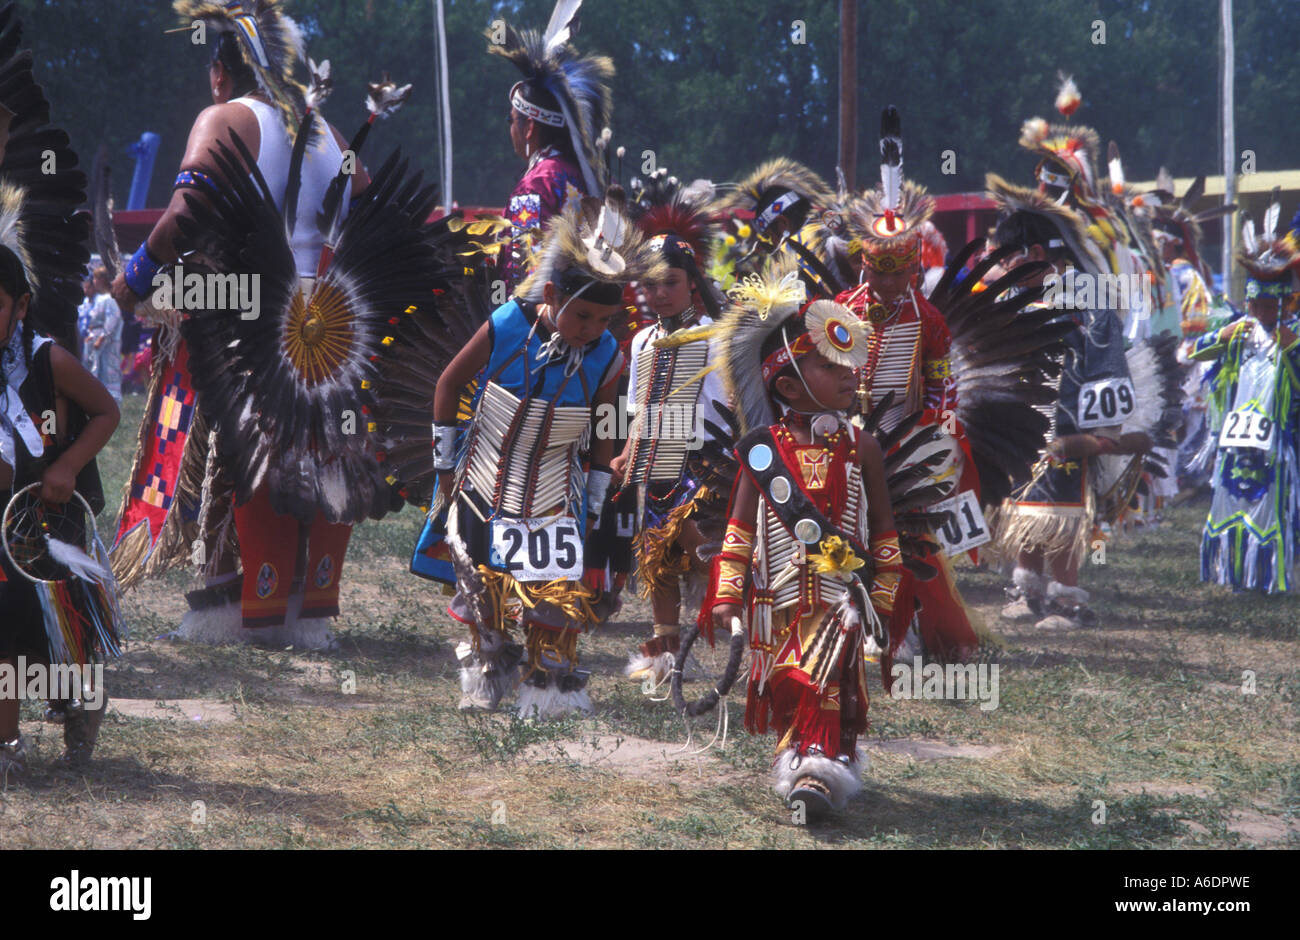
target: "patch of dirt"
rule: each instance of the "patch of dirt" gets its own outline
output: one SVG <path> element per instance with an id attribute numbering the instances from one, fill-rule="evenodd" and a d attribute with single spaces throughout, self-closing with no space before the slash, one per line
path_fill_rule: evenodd
<path id="1" fill-rule="evenodd" d="M 1207 798 L 1211 792 L 1205 787 L 1189 784 L 1141 781 L 1139 782 L 1122 783 L 1114 786 L 1115 791 L 1122 794 L 1131 794 L 1135 795 L 1145 793 L 1158 796 L 1191 796 L 1201 799 Z"/>
<path id="2" fill-rule="evenodd" d="M 1225 694 L 1242 694 L 1242 687 L 1241 683 L 1233 684 L 1218 682 L 1210 682 L 1205 685 L 1206 692 L 1208 691 Z"/>
<path id="3" fill-rule="evenodd" d="M 863 746 L 868 749 L 909 756 L 916 760 L 930 760 L 956 758 L 981 759 L 991 758 L 1002 751 L 1003 747 L 998 745 L 951 744 L 936 740 L 899 738 L 886 740 L 863 741 Z"/>
<path id="4" fill-rule="evenodd" d="M 208 724 L 234 721 L 238 716 L 234 705 L 206 699 L 179 699 L 169 700 L 110 698 L 108 705 L 109 711 L 132 717 L 179 721 L 189 721 Z"/>
<path id="5" fill-rule="evenodd" d="M 1238 810 L 1230 813 L 1226 827 L 1229 832 L 1237 833 L 1245 843 L 1256 846 L 1276 845 L 1288 842 L 1291 838 L 1300 837 L 1300 820 L 1267 815 L 1254 810 Z"/>
<path id="6" fill-rule="evenodd" d="M 631 735 L 613 735 L 603 734 L 580 740 L 566 740 L 531 746 L 523 751 L 524 759 L 539 762 L 554 760 L 568 760 L 586 768 L 602 770 L 633 778 L 668 780 L 684 784 L 697 783 L 701 785 L 741 781 L 749 776 L 720 761 L 711 750 L 700 754 L 679 753 L 680 744 L 655 741 Z M 700 741 L 692 747 L 700 746 L 705 742 Z"/>
<path id="7" fill-rule="evenodd" d="M 1078 696 L 1082 696 L 1102 698 L 1116 698 L 1122 695 L 1118 690 L 1109 690 L 1092 687 L 1081 687 L 1072 690 L 1071 697 Z"/>

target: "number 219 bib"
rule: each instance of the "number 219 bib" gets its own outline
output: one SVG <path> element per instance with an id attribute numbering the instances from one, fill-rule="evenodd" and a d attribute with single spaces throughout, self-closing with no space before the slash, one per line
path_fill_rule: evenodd
<path id="1" fill-rule="evenodd" d="M 1248 407 L 1231 411 L 1225 418 L 1219 442 L 1222 447 L 1250 448 L 1266 450 L 1271 448 L 1274 432 L 1274 422 L 1269 418 Z"/>

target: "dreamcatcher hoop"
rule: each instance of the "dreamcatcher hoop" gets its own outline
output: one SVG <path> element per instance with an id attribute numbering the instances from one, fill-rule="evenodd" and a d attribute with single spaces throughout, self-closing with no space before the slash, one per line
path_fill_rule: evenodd
<path id="1" fill-rule="evenodd" d="M 34 584 L 49 584 L 57 581 L 34 577 L 15 556 L 15 552 L 11 542 L 11 530 L 17 529 L 23 518 L 20 514 L 32 511 L 20 503 L 20 498 L 34 490 L 38 490 L 43 484 L 37 481 L 15 492 L 9 501 L 0 520 L 0 539 L 3 543 L 5 553 L 14 569 L 27 580 Z M 87 532 L 92 543 L 99 539 L 93 511 L 83 496 L 74 490 L 73 495 L 84 511 L 87 524 Z M 33 520 L 30 525 L 38 527 L 29 537 L 41 536 L 48 537 L 48 529 L 43 520 L 37 521 Z M 28 506 L 43 506 L 40 500 Z"/>

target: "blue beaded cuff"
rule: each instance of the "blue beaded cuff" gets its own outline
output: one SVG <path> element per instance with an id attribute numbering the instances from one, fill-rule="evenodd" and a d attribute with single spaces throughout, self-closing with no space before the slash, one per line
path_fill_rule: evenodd
<path id="1" fill-rule="evenodd" d="M 187 187 L 191 188 L 208 189 L 212 191 L 217 191 L 218 187 L 214 178 L 201 170 L 191 169 L 189 170 L 181 170 L 176 177 L 174 183 L 174 189 Z"/>
<path id="2" fill-rule="evenodd" d="M 146 240 L 124 265 L 124 278 L 128 286 L 136 296 L 143 298 L 148 297 L 154 288 L 153 279 L 163 264 L 156 260 L 149 254 Z"/>

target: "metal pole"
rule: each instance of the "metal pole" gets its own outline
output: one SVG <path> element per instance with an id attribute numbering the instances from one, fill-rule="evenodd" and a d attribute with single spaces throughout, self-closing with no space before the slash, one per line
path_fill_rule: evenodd
<path id="1" fill-rule="evenodd" d="M 838 164 L 844 174 L 846 184 L 850 192 L 856 190 L 857 135 L 857 89 L 856 85 L 857 65 L 857 0 L 840 0 L 840 83 L 839 106 L 839 145 Z"/>
<path id="2" fill-rule="evenodd" d="M 450 105 L 449 73 L 443 0 L 435 0 L 440 65 L 441 107 L 443 127 L 443 163 L 442 184 L 443 198 L 448 214 L 451 210 L 453 205 L 453 191 L 452 187 L 453 173 L 451 116 Z"/>
<path id="3" fill-rule="evenodd" d="M 1223 50 L 1222 92 L 1223 128 L 1224 205 L 1236 202 L 1236 154 L 1234 116 L 1234 44 L 1232 14 L 1232 0 L 1220 0 L 1221 31 Z M 1236 279 L 1233 264 L 1233 251 L 1235 244 L 1235 213 L 1223 217 L 1222 267 L 1225 297 L 1232 299 L 1236 296 Z"/>

